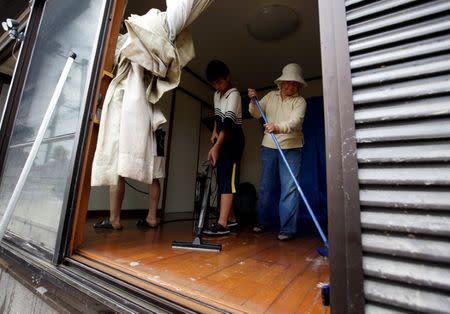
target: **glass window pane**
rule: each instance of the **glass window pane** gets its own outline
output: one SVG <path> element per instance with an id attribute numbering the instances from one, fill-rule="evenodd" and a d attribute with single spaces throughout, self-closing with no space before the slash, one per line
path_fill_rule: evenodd
<path id="1" fill-rule="evenodd" d="M 55 248 L 57 233 L 67 181 L 71 171 L 70 162 L 75 146 L 75 136 L 80 124 L 93 60 L 106 1 L 90 0 L 47 0 L 21 101 L 15 121 L 0 189 L 0 214 L 4 211 L 8 202 L 36 135 L 70 51 L 74 51 L 78 55 L 71 69 L 55 111 L 21 196 L 8 230 L 22 238 L 53 252 Z"/>
<path id="2" fill-rule="evenodd" d="M 8 230 L 21 237 L 47 249 L 53 249 L 59 222 L 59 214 L 62 207 L 64 192 L 66 186 L 70 160 L 70 154 L 74 145 L 74 134 L 66 138 L 48 142 L 42 144 L 24 187 L 17 207 L 9 226 Z M 9 148 L 9 154 L 0 191 L 0 208 L 5 209 L 17 182 L 20 173 L 31 149 L 31 145 L 17 145 Z"/>
<path id="3" fill-rule="evenodd" d="M 2 121 L 6 103 L 7 99 L 7 95 L 9 90 L 10 85 L 5 83 L 0 82 L 0 122 Z"/>

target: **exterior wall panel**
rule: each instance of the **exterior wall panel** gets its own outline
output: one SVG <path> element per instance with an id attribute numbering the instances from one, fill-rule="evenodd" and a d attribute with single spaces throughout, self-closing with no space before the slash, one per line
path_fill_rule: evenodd
<path id="1" fill-rule="evenodd" d="M 346 4 L 355 117 L 361 214 L 365 307 L 367 313 L 393 313 L 417 311 L 431 313 L 450 313 L 450 164 L 450 96 L 450 1 L 431 1 L 366 1 L 348 0 Z"/>

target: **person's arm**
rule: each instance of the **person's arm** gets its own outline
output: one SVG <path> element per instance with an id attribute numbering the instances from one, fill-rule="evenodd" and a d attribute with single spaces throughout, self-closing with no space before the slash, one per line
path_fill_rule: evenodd
<path id="1" fill-rule="evenodd" d="M 250 98 L 249 108 L 249 112 L 252 116 L 253 117 L 257 119 L 261 118 L 261 115 L 255 103 L 254 98 L 255 96 L 258 100 L 258 95 L 256 91 L 256 90 L 248 88 L 248 95 Z M 266 103 L 269 101 L 267 100 L 268 94 L 261 99 L 260 98 L 259 102 L 264 113 L 266 113 Z"/>
<path id="2" fill-rule="evenodd" d="M 208 158 L 211 162 L 213 166 L 215 166 L 219 157 L 219 155 L 220 149 L 226 137 L 226 132 L 223 128 L 218 135 L 218 136 L 215 142 L 210 150 L 208 154 Z"/>
<path id="3" fill-rule="evenodd" d="M 211 136 L 211 140 L 210 138 L 212 144 L 214 144 L 216 141 L 218 137 L 217 128 L 216 121 L 214 121 L 214 126 L 213 131 Z"/>
<path id="4" fill-rule="evenodd" d="M 252 117 L 257 118 L 257 119 L 261 117 L 261 115 L 255 104 L 254 97 L 258 97 L 256 90 L 249 88 L 248 91 L 248 95 L 250 99 L 249 108 L 249 113 L 250 113 Z"/>
<path id="5" fill-rule="evenodd" d="M 288 120 L 280 122 L 274 125 L 274 132 L 276 133 L 285 134 L 293 132 L 300 129 L 303 121 L 306 109 L 306 101 L 302 98 L 300 98 L 299 101 L 294 104 L 294 108 L 290 115 Z"/>

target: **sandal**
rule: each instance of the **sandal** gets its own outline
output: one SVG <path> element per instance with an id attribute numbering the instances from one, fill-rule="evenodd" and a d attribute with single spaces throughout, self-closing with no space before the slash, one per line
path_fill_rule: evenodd
<path id="1" fill-rule="evenodd" d="M 109 219 L 104 219 L 95 223 L 93 227 L 96 229 L 100 229 L 115 230 L 122 230 L 123 228 L 123 226 L 121 225 L 118 227 L 114 227 L 110 221 Z"/>
<path id="2" fill-rule="evenodd" d="M 267 231 L 267 227 L 263 225 L 257 225 L 255 226 L 254 226 L 252 230 L 254 234 L 255 233 L 263 233 Z"/>
<path id="3" fill-rule="evenodd" d="M 138 228 L 145 229 L 153 229 L 158 227 L 159 225 L 159 223 L 154 224 L 150 224 L 145 220 L 147 219 L 139 219 L 136 224 Z"/>
<path id="4" fill-rule="evenodd" d="M 293 239 L 294 239 L 294 235 L 290 234 L 286 234 L 280 233 L 279 235 L 278 233 L 277 239 L 281 241 L 289 241 Z"/>

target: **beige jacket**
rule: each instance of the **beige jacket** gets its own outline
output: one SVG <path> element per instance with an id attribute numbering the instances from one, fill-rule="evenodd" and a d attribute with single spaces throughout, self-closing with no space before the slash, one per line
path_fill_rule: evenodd
<path id="1" fill-rule="evenodd" d="M 280 128 L 280 132 L 276 136 L 282 148 L 285 149 L 298 148 L 304 146 L 304 139 L 302 131 L 302 125 L 306 109 L 306 102 L 303 97 L 299 96 L 289 97 L 283 101 L 279 90 L 270 92 L 260 100 L 260 104 L 269 122 L 273 123 Z M 261 146 L 276 149 L 276 146 L 271 136 L 268 132 L 265 132 Z M 251 102 L 249 106 L 249 111 L 252 116 L 259 119 L 261 116 L 256 105 Z"/>

